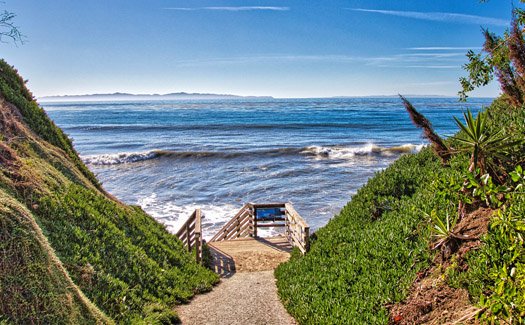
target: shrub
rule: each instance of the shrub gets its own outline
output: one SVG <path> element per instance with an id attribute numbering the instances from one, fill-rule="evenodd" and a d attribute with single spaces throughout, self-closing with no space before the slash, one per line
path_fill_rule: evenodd
<path id="1" fill-rule="evenodd" d="M 403 156 L 384 171 L 378 173 L 364 186 L 329 224 L 317 231 L 309 253 L 303 257 L 297 255 L 276 270 L 277 284 L 281 298 L 290 313 L 302 324 L 330 324 L 337 323 L 370 324 L 387 323 L 388 312 L 385 306 L 403 299 L 417 272 L 428 265 L 430 256 L 428 241 L 430 235 L 424 214 L 448 204 L 442 196 L 435 196 L 433 178 L 441 165 L 427 147 L 420 154 Z M 379 217 L 374 216 L 377 202 L 388 203 L 388 209 L 384 209 Z"/>

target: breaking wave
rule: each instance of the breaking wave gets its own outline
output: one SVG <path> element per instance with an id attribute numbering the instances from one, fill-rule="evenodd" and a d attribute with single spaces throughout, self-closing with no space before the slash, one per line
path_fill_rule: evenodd
<path id="1" fill-rule="evenodd" d="M 83 156 L 82 159 L 86 164 L 93 165 L 114 165 L 132 163 L 160 158 L 185 159 L 231 159 L 244 157 L 248 158 L 261 157 L 298 156 L 299 155 L 313 157 L 317 159 L 339 159 L 343 160 L 363 156 L 390 156 L 418 152 L 424 145 L 407 144 L 390 147 L 383 147 L 371 143 L 359 146 L 311 146 L 299 148 L 277 148 L 264 150 L 248 151 L 183 151 L 155 150 L 144 152 L 125 152 L 121 153 Z"/>
<path id="2" fill-rule="evenodd" d="M 424 145 L 407 144 L 390 147 L 381 147 L 371 143 L 362 146 L 352 147 L 343 147 L 339 146 L 329 147 L 315 146 L 307 147 L 301 152 L 315 156 L 336 159 L 346 159 L 358 156 L 383 155 L 388 156 L 406 153 L 415 153 L 421 150 Z"/>
<path id="3" fill-rule="evenodd" d="M 151 151 L 147 152 L 125 153 L 107 154 L 87 156 L 83 156 L 81 157 L 85 164 L 94 165 L 115 165 L 119 164 L 130 163 L 152 159 L 156 158 L 159 156 L 157 151 Z"/>

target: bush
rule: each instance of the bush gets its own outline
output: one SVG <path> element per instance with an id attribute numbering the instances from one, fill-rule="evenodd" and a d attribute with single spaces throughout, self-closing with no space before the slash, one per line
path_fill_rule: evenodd
<path id="1" fill-rule="evenodd" d="M 388 323 L 388 315 L 386 305 L 403 300 L 417 272 L 429 264 L 430 250 L 428 245 L 429 233 L 425 216 L 433 210 L 448 204 L 443 197 L 435 195 L 433 179 L 441 168 L 438 162 L 429 149 L 424 149 L 421 153 L 402 157 L 384 171 L 377 173 L 352 199 L 332 221 L 317 231 L 309 253 L 303 257 L 296 256 L 276 269 L 277 283 L 280 296 L 290 313 L 302 324 L 333 324 L 337 323 L 368 324 Z"/>

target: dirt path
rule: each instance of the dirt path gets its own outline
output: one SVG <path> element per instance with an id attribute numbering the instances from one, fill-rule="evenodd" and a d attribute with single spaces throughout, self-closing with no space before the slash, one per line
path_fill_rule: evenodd
<path id="1" fill-rule="evenodd" d="M 229 278 L 225 278 L 212 292 L 195 297 L 190 304 L 180 306 L 177 311 L 184 325 L 185 324 L 253 324 L 296 324 L 292 317 L 288 314 L 278 298 L 273 271 L 259 271 L 261 272 L 236 273 Z"/>
<path id="2" fill-rule="evenodd" d="M 217 325 L 228 324 L 271 324 L 280 325 L 297 324 L 287 312 L 279 299 L 273 271 L 278 264 L 288 259 L 290 248 L 281 237 L 271 239 L 243 239 L 225 242 L 211 243 L 209 247 L 214 258 L 216 271 L 222 276 L 221 283 L 210 292 L 206 294 L 196 296 L 189 304 L 180 306 L 176 309 L 184 325 L 201 324 Z"/>

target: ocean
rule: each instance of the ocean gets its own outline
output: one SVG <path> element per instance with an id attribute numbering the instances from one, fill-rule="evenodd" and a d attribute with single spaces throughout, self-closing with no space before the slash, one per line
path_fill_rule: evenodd
<path id="1" fill-rule="evenodd" d="M 88 167 L 96 174 L 106 190 L 124 202 L 140 206 L 175 233 L 195 208 L 200 207 L 204 213 L 203 228 L 205 238 L 209 238 L 246 203 L 290 202 L 314 230 L 326 224 L 351 198 L 362 185 L 378 171 L 385 168 L 401 155 L 416 152 L 427 143 L 417 128 L 413 126 L 399 98 L 345 98 L 341 99 L 247 99 L 115 102 L 67 102 L 42 104 L 48 114 L 73 140 L 75 147 Z M 468 105 L 451 98 L 410 98 L 414 106 L 432 122 L 435 129 L 442 136 L 451 136 L 458 130 L 452 116 L 459 116 L 468 108 L 475 111 L 491 103 L 491 99 L 469 99 Z"/>

